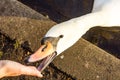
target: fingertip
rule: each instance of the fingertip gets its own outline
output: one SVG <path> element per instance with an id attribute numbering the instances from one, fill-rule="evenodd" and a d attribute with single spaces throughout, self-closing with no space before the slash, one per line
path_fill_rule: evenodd
<path id="1" fill-rule="evenodd" d="M 40 77 L 44 77 L 43 76 L 39 70 L 37 68 L 33 67 L 34 71 L 36 71 L 36 76 Z"/>
<path id="2" fill-rule="evenodd" d="M 39 72 L 38 77 L 42 77 L 44 76 L 40 73 Z"/>
<path id="3" fill-rule="evenodd" d="M 43 76 L 40 71 L 37 70 L 37 76 L 39 77 L 43 77 Z"/>

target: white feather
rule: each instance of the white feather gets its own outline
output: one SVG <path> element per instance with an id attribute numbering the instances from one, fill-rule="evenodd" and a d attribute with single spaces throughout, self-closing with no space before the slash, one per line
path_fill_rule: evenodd
<path id="1" fill-rule="evenodd" d="M 72 46 L 75 42 L 79 40 L 84 33 L 92 27 L 97 26 L 107 26 L 105 27 L 114 26 L 120 26 L 120 0 L 95 0 L 92 13 L 87 14 L 77 18 L 74 18 L 68 21 L 58 24 L 54 26 L 49 30 L 45 36 L 45 37 L 49 37 L 49 36 L 53 37 L 57 37 L 62 34 L 63 35 L 65 36 L 58 42 L 57 49 L 58 54 L 59 54 L 68 48 Z"/>

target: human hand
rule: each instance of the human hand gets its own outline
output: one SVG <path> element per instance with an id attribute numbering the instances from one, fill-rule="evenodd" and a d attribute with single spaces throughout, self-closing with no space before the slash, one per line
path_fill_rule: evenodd
<path id="1" fill-rule="evenodd" d="M 9 76 L 13 76 L 26 75 L 30 75 L 35 76 L 42 77 L 42 75 L 35 67 L 31 66 L 26 66 L 16 62 L 8 60 L 0 60 L 0 78 Z"/>

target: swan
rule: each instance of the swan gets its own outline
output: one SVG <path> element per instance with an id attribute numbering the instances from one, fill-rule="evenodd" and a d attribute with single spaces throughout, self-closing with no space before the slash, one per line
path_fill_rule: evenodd
<path id="1" fill-rule="evenodd" d="M 94 0 L 94 2 L 92 12 L 82 16 L 75 18 L 72 19 L 61 23 L 53 26 L 46 34 L 42 39 L 41 42 L 41 46 L 35 53 L 31 55 L 27 58 L 27 62 L 35 62 L 41 60 L 43 60 L 39 66 L 38 67 L 39 70 L 42 71 L 43 71 L 50 62 L 58 55 L 70 47 L 81 38 L 82 35 L 86 33 L 91 27 L 98 26 L 102 26 L 106 27 L 113 26 L 120 26 L 120 0 Z"/>

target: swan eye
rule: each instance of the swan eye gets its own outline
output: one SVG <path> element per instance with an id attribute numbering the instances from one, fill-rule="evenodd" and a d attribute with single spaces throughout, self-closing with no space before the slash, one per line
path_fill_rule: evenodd
<path id="1" fill-rule="evenodd" d="M 43 53 L 47 47 L 47 45 L 45 45 L 45 46 L 42 50 Z"/>

